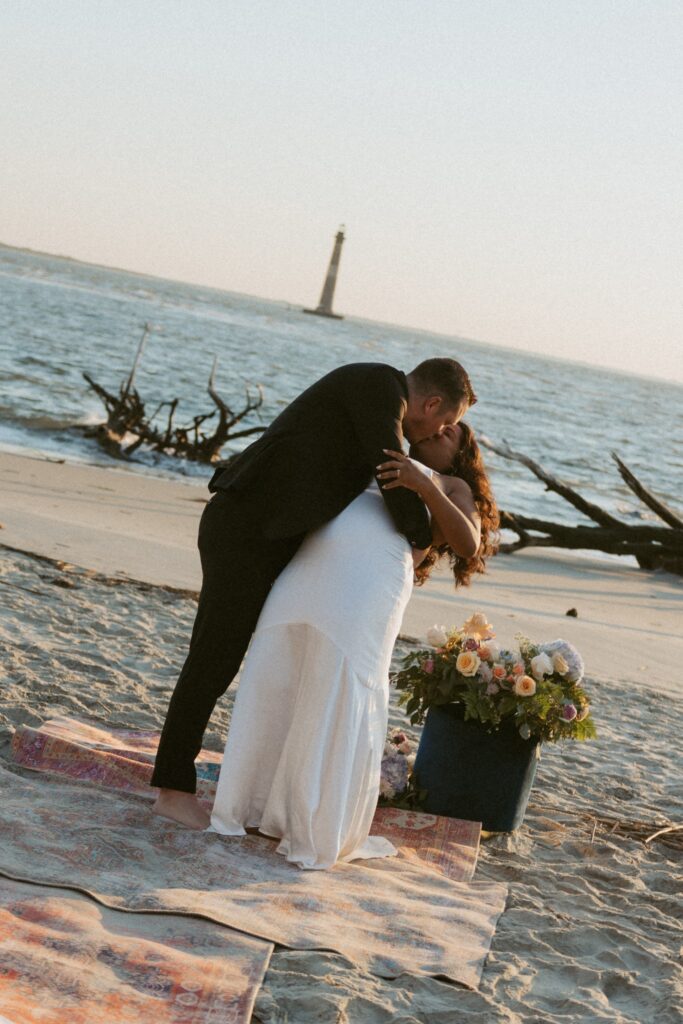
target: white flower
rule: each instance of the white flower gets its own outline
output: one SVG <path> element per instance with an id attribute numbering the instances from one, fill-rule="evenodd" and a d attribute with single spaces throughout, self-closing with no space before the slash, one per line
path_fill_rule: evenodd
<path id="1" fill-rule="evenodd" d="M 435 624 L 427 630 L 427 642 L 431 645 L 437 648 L 445 645 L 448 639 L 448 634 L 444 626 Z"/>
<path id="2" fill-rule="evenodd" d="M 382 778 L 380 780 L 380 794 L 384 797 L 389 799 L 393 799 L 395 797 L 396 793 L 394 789 L 389 782 Z"/>
<path id="3" fill-rule="evenodd" d="M 490 683 L 493 677 L 491 666 L 487 662 L 482 662 L 479 667 L 478 674 L 479 678 L 485 683 Z"/>
<path id="4" fill-rule="evenodd" d="M 490 654 L 490 660 L 494 662 L 498 661 L 500 657 L 501 651 L 500 645 L 496 641 L 490 640 L 486 640 L 486 646 Z"/>
<path id="5" fill-rule="evenodd" d="M 547 653 L 543 652 L 531 659 L 531 671 L 536 680 L 541 681 L 544 676 L 553 674 L 553 663 Z"/>

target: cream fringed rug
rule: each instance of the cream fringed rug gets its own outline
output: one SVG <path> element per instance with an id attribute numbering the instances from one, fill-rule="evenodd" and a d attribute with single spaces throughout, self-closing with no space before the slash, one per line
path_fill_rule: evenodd
<path id="1" fill-rule="evenodd" d="M 470 987 L 477 987 L 499 914 L 504 910 L 507 888 L 497 883 L 453 880 L 450 868 L 462 872 L 456 849 L 460 844 L 448 841 L 448 819 L 394 812 L 393 827 L 406 835 L 424 834 L 404 856 L 338 865 L 327 871 L 300 871 L 275 852 L 275 844 L 257 836 L 233 838 L 187 830 L 151 815 L 147 799 L 130 792 L 110 792 L 82 779 L 55 778 L 55 758 L 44 776 L 24 777 L 0 768 L 0 830 L 4 838 L 0 850 L 0 873 L 11 877 L 74 887 L 112 908 L 198 915 L 250 935 L 292 948 L 337 951 L 371 973 L 393 978 L 402 973 L 444 976 Z M 30 760 L 26 752 L 35 737 L 18 736 L 15 749 L 21 763 Z"/>
<path id="2" fill-rule="evenodd" d="M 133 915 L 105 908 L 77 893 L 0 878 L 0 1019 L 21 1024 L 127 1024 L 249 1024 L 255 1001 L 273 950 L 272 944 L 194 918 L 163 915 Z"/>

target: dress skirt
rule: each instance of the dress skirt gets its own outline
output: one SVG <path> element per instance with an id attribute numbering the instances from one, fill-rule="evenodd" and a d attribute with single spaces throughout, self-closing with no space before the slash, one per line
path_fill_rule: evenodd
<path id="1" fill-rule="evenodd" d="M 396 529 L 375 483 L 332 520 L 309 535 L 274 584 L 260 616 L 242 669 L 211 819 L 211 830 L 226 835 L 244 835 L 246 827 L 258 827 L 262 833 L 280 839 L 277 851 L 301 868 L 324 869 L 339 861 L 395 855 L 396 849 L 388 840 L 368 835 L 378 800 L 382 757 L 387 731 L 390 660 L 412 586 L 413 566 L 410 544 Z"/>

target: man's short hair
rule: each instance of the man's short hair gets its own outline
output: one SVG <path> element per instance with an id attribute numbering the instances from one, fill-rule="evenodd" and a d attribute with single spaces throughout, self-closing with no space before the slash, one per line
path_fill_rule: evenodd
<path id="1" fill-rule="evenodd" d="M 411 381 L 419 393 L 423 395 L 441 395 L 450 407 L 457 407 L 464 399 L 470 407 L 476 403 L 477 398 L 468 375 L 460 363 L 450 358 L 431 358 L 420 363 L 410 374 Z"/>

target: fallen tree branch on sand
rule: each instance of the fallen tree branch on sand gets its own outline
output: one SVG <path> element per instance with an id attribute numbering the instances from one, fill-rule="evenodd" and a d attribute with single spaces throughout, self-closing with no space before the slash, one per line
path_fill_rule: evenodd
<path id="1" fill-rule="evenodd" d="M 86 436 L 94 437 L 106 451 L 118 458 L 129 458 L 143 445 L 153 451 L 190 460 L 212 464 L 221 457 L 221 450 L 228 441 L 264 432 L 266 426 L 258 425 L 236 430 L 236 426 L 262 406 L 264 398 L 262 386 L 257 385 L 255 394 L 246 386 L 244 405 L 238 411 L 233 410 L 218 393 L 215 386 L 217 360 L 215 356 L 207 387 L 207 391 L 215 407 L 211 411 L 194 416 L 191 423 L 181 426 L 175 425 L 174 420 L 179 403 L 178 398 L 160 402 L 152 414 L 148 415 L 143 401 L 134 385 L 136 373 L 151 327 L 146 323 L 130 374 L 116 394 L 109 391 L 84 372 L 83 376 L 90 387 L 102 401 L 108 414 L 105 422 L 84 429 Z M 215 418 L 218 413 L 218 420 L 212 433 L 201 430 L 204 423 Z M 159 425 L 156 419 L 163 409 L 167 410 L 165 425 Z"/>
<path id="2" fill-rule="evenodd" d="M 481 436 L 478 441 L 485 447 L 499 455 L 527 466 L 546 486 L 546 490 L 556 493 L 598 525 L 582 525 L 572 526 L 501 510 L 501 526 L 517 534 L 518 540 L 508 544 L 501 544 L 499 550 L 506 554 L 529 546 L 597 550 L 614 554 L 635 556 L 640 567 L 648 569 L 661 568 L 683 575 L 683 520 L 645 486 L 614 452 L 612 454 L 623 480 L 636 496 L 667 525 L 625 523 L 598 505 L 587 500 L 566 483 L 560 480 L 526 455 L 512 450 L 506 442 L 496 444 Z"/>
<path id="3" fill-rule="evenodd" d="M 621 836 L 631 839 L 640 839 L 646 846 L 656 840 L 674 849 L 683 851 L 683 825 L 673 823 L 661 826 L 646 822 L 624 820 L 606 816 L 598 816 L 584 812 L 581 817 L 589 824 L 593 823 L 591 845 L 594 841 L 598 827 L 602 829 L 603 836 Z"/>

